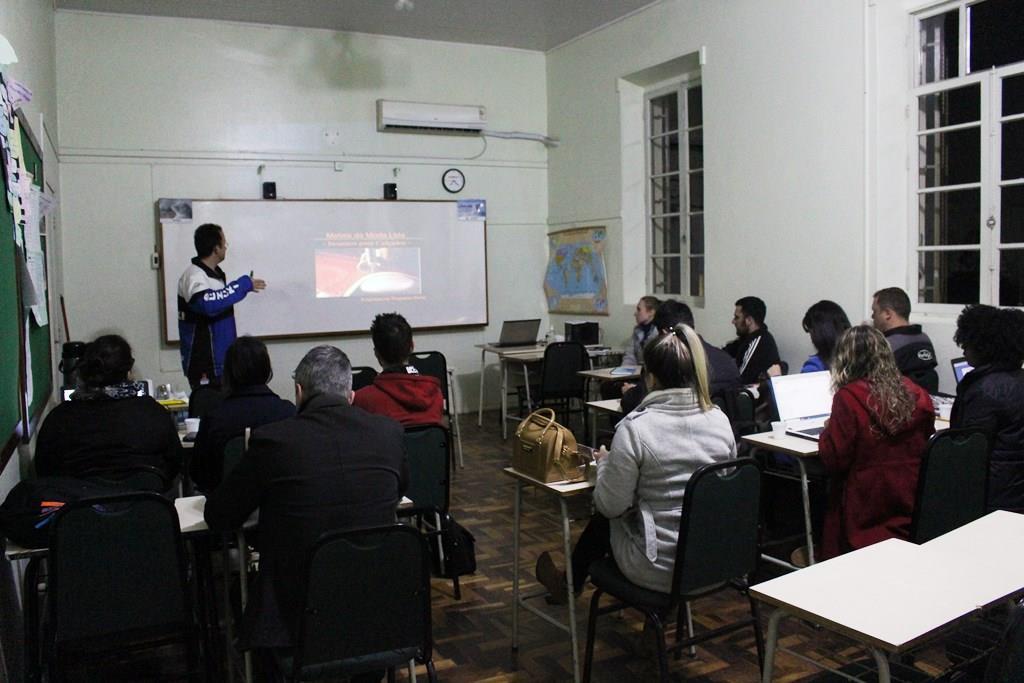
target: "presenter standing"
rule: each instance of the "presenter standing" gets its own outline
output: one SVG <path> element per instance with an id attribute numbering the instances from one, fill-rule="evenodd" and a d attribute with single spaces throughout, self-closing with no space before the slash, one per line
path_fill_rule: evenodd
<path id="1" fill-rule="evenodd" d="M 183 369 L 192 389 L 204 384 L 219 389 L 227 349 L 235 341 L 236 333 L 233 305 L 245 298 L 248 293 L 265 289 L 266 282 L 246 274 L 229 283 L 219 264 L 225 260 L 228 243 L 220 226 L 209 223 L 198 226 L 194 234 L 194 243 L 197 255 L 179 279 L 177 303 L 182 362 Z"/>

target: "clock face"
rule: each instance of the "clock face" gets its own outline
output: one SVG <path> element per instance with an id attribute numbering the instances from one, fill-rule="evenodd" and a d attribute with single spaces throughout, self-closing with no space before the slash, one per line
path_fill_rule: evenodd
<path id="1" fill-rule="evenodd" d="M 458 193 L 465 187 L 465 175 L 458 169 L 453 168 L 447 170 L 443 173 L 442 180 L 444 189 L 450 193 Z"/>

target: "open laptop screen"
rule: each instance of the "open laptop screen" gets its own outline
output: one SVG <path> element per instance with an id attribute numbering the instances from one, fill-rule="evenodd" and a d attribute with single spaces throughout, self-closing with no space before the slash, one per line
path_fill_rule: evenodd
<path id="1" fill-rule="evenodd" d="M 540 325 L 540 319 L 525 319 L 521 320 L 504 321 L 503 323 L 498 345 L 502 346 L 529 345 L 535 344 Z"/>
<path id="2" fill-rule="evenodd" d="M 951 360 L 952 368 L 956 383 L 959 384 L 965 375 L 974 368 L 968 363 L 964 357 L 962 357 Z"/>
<path id="3" fill-rule="evenodd" d="M 831 376 L 829 371 L 814 372 L 780 376 L 771 378 L 771 389 L 780 420 L 787 422 L 812 417 L 830 415 L 832 404 Z"/>

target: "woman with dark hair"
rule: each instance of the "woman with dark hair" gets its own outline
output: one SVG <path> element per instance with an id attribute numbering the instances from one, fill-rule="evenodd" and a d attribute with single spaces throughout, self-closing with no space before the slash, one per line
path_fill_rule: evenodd
<path id="1" fill-rule="evenodd" d="M 79 365 L 80 385 L 71 398 L 54 408 L 44 420 L 37 441 L 34 458 L 35 470 L 41 476 L 99 477 L 116 480 L 136 474 L 146 467 L 158 468 L 167 484 L 177 474 L 181 460 L 181 446 L 172 415 L 145 393 L 143 383 L 130 381 L 129 374 L 134 363 L 129 343 L 118 335 L 104 335 L 87 345 Z"/>
<path id="2" fill-rule="evenodd" d="M 218 486 L 222 478 L 224 447 L 232 438 L 244 435 L 245 430 L 294 416 L 296 411 L 294 404 L 279 397 L 267 385 L 273 375 L 269 354 L 264 342 L 249 336 L 243 336 L 236 339 L 226 352 L 223 377 L 226 393 L 221 403 L 201 418 L 189 469 L 191 477 L 201 491 L 210 492 Z"/>
<path id="3" fill-rule="evenodd" d="M 913 509 L 921 458 L 934 431 L 934 409 L 930 394 L 898 371 L 892 351 L 883 334 L 868 325 L 859 325 L 844 332 L 837 341 L 831 371 L 834 393 L 831 416 L 819 438 L 819 455 L 831 478 L 828 508 L 822 534 L 822 558 L 827 559 L 892 537 L 907 538 Z"/>
<path id="4" fill-rule="evenodd" d="M 1000 309 L 985 305 L 966 306 L 958 318 L 954 340 L 963 350 L 965 358 L 973 368 L 958 384 L 951 414 L 952 428 L 977 427 L 985 429 L 989 433 L 991 450 L 989 465 L 988 508 L 1024 512 L 1024 390 L 1024 312 L 1012 308 Z"/>
<path id="5" fill-rule="evenodd" d="M 711 402 L 706 358 L 700 338 L 689 326 L 679 324 L 669 333 L 649 341 L 644 349 L 645 377 L 649 392 L 637 408 L 618 422 L 610 451 L 598 453 L 597 482 L 592 496 L 597 511 L 582 534 L 571 556 L 575 593 L 579 594 L 588 578 L 590 563 L 611 554 L 620 570 L 630 581 L 648 589 L 666 593 L 670 590 L 684 491 L 690 476 L 703 465 L 736 457 L 736 445 L 728 418 Z M 552 602 L 565 601 L 565 574 L 556 569 L 549 553 L 543 553 L 537 561 L 537 580 L 549 590 Z"/>
<path id="6" fill-rule="evenodd" d="M 850 321 L 842 308 L 835 302 L 828 300 L 821 300 L 810 307 L 806 312 L 802 322 L 803 330 L 809 334 L 816 353 L 806 360 L 801 369 L 801 373 L 829 370 L 834 350 L 839 337 L 844 331 L 850 328 Z"/>

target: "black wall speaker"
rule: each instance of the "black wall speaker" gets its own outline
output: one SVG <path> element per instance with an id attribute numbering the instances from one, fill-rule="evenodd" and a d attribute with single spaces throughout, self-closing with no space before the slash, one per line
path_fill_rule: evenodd
<path id="1" fill-rule="evenodd" d="M 383 186 L 383 198 L 386 200 L 397 200 L 397 183 L 385 183 Z"/>
<path id="2" fill-rule="evenodd" d="M 277 196 L 276 191 L 276 182 L 262 182 L 262 193 L 263 199 L 276 199 Z"/>

